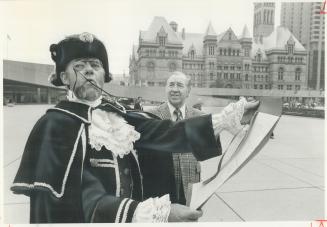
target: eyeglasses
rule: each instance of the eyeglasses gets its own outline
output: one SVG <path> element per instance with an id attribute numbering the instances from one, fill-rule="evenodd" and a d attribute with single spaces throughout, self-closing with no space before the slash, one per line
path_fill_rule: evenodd
<path id="1" fill-rule="evenodd" d="M 98 60 L 78 60 L 74 62 L 73 63 L 73 68 L 78 71 L 81 71 L 85 69 L 86 67 L 87 69 L 87 65 L 88 63 L 91 67 L 92 68 L 97 71 L 98 70 L 103 69 L 103 67 L 102 63 Z"/>

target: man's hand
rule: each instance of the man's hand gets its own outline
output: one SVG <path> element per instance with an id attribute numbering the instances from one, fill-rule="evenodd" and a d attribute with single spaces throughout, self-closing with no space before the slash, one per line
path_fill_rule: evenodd
<path id="1" fill-rule="evenodd" d="M 177 204 L 171 204 L 171 208 L 170 213 L 168 218 L 168 222 L 196 222 L 203 214 L 203 212 L 201 211 L 191 209 L 188 207 L 183 205 Z"/>

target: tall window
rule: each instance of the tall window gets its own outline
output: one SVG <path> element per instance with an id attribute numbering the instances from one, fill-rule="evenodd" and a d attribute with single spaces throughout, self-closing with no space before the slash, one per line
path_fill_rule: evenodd
<path id="1" fill-rule="evenodd" d="M 194 58 L 195 53 L 194 50 L 191 50 L 190 55 L 191 55 L 191 59 L 195 59 Z"/>
<path id="2" fill-rule="evenodd" d="M 245 81 L 248 81 L 248 74 L 246 74 L 245 77 Z"/>
<path id="3" fill-rule="evenodd" d="M 295 80 L 299 81 L 301 76 L 301 69 L 299 68 L 297 68 L 295 72 Z"/>
<path id="4" fill-rule="evenodd" d="M 294 45 L 290 44 L 288 46 L 288 54 L 293 54 L 294 50 Z"/>
<path id="5" fill-rule="evenodd" d="M 247 48 L 245 48 L 244 51 L 246 57 L 250 56 L 249 55 L 249 49 Z"/>
<path id="6" fill-rule="evenodd" d="M 147 65 L 147 71 L 150 72 L 154 72 L 155 67 L 153 62 L 149 62 Z"/>
<path id="7" fill-rule="evenodd" d="M 171 63 L 169 66 L 169 71 L 172 72 L 176 71 L 176 64 L 175 63 Z"/>
<path id="8" fill-rule="evenodd" d="M 148 62 L 147 65 L 147 76 L 151 78 L 154 77 L 155 71 L 155 66 L 153 62 Z"/>
<path id="9" fill-rule="evenodd" d="M 278 71 L 278 80 L 283 80 L 283 78 L 284 70 L 281 66 Z"/>
<path id="10" fill-rule="evenodd" d="M 210 80 L 213 80 L 214 75 L 212 74 L 214 73 L 210 73 Z"/>
<path id="11" fill-rule="evenodd" d="M 231 31 L 228 35 L 228 39 L 231 40 L 232 38 L 232 36 Z"/>
<path id="12" fill-rule="evenodd" d="M 215 54 L 214 51 L 215 53 L 214 49 L 215 50 L 214 46 L 209 46 L 209 55 L 213 55 Z"/>
<path id="13" fill-rule="evenodd" d="M 161 37 L 163 36 L 159 37 L 159 45 L 161 46 L 165 46 L 166 41 L 166 37 Z"/>

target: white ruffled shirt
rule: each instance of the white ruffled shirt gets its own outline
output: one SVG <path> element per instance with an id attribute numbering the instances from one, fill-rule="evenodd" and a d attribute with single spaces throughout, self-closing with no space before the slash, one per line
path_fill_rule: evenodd
<path id="1" fill-rule="evenodd" d="M 100 152 L 103 145 L 105 147 L 109 150 L 116 156 L 122 157 L 130 152 L 135 152 L 134 147 L 134 143 L 140 138 L 140 134 L 135 130 L 134 126 L 130 125 L 121 117 L 115 113 L 107 112 L 96 108 L 92 113 L 91 125 L 89 127 L 89 139 L 91 147 Z M 170 211 L 170 199 L 168 194 L 158 198 L 151 198 L 139 203 L 133 215 L 132 222 L 168 222 L 168 218 Z M 214 132 L 217 137 L 222 130 L 226 130 L 235 135 L 242 129 L 240 122 L 244 112 L 244 107 L 247 102 L 245 98 L 241 98 L 238 102 L 230 104 L 221 111 L 220 113 L 212 115 L 212 121 Z M 70 94 L 68 98 L 70 101 L 83 103 L 95 107 L 101 103 L 101 97 L 97 100 L 93 102 L 89 102 L 78 100 L 74 95 Z"/>

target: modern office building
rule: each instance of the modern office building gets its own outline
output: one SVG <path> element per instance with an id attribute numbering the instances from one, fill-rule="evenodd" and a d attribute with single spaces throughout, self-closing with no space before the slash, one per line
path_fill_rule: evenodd
<path id="1" fill-rule="evenodd" d="M 50 74 L 54 72 L 54 66 L 52 65 L 33 63 L 24 62 L 8 60 L 3 60 L 3 99 L 4 103 L 18 103 L 22 104 L 33 103 L 55 103 L 66 94 L 64 89 L 53 86 L 48 82 L 48 78 Z"/>
<path id="2" fill-rule="evenodd" d="M 324 14 L 320 13 L 322 9 L 323 3 L 321 2 L 283 2 L 281 9 L 281 25 L 287 27 L 302 44 L 306 49 L 308 53 L 308 60 L 307 64 L 308 74 L 308 87 L 312 89 L 324 90 L 324 82 L 325 72 L 324 74 L 325 62 L 324 58 L 325 56 L 325 27 Z"/>

